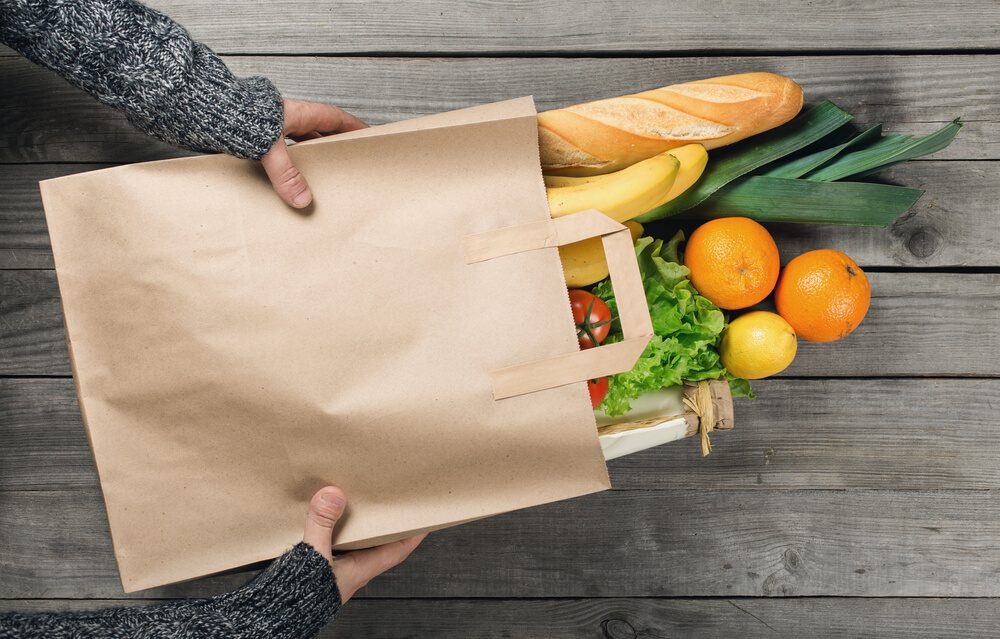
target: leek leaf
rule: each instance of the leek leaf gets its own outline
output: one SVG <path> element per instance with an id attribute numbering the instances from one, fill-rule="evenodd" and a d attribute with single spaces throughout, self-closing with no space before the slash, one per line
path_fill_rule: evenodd
<path id="1" fill-rule="evenodd" d="M 772 177 L 797 178 L 830 161 L 846 149 L 867 144 L 880 138 L 882 125 L 876 125 L 863 132 L 852 137 L 843 143 L 829 148 L 819 150 L 787 162 L 777 162 L 764 168 L 765 170 L 757 174 Z"/>
<path id="2" fill-rule="evenodd" d="M 707 219 L 732 216 L 745 216 L 761 222 L 789 222 L 879 227 L 888 225 L 912 206 L 922 194 L 922 190 L 892 185 L 861 182 L 822 182 L 791 178 L 779 178 L 763 176 L 751 176 L 733 182 L 719 190 L 697 207 L 683 213 L 684 218 Z"/>
<path id="3" fill-rule="evenodd" d="M 907 136 L 888 136 L 866 148 L 846 154 L 804 176 L 806 180 L 823 181 L 831 181 L 844 179 L 850 177 L 863 177 L 893 165 L 941 150 L 949 145 L 963 125 L 959 118 L 935 132 L 921 138 L 911 138 Z"/>
<path id="4" fill-rule="evenodd" d="M 851 120 L 852 116 L 829 101 L 824 101 L 785 124 L 770 131 L 754 136 L 716 154 L 698 181 L 680 196 L 638 217 L 638 222 L 649 222 L 671 216 L 702 203 L 716 191 L 730 182 L 756 169 L 797 151 L 819 140 Z"/>

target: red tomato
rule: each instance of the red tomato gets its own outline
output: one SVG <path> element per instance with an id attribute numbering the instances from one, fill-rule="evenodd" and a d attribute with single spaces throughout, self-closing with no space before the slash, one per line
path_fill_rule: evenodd
<path id="1" fill-rule="evenodd" d="M 604 341 L 610 331 L 611 319 L 611 314 L 610 310 L 603 300 L 586 291 L 578 289 L 569 290 L 569 296 L 574 319 L 577 326 L 577 333 L 581 349 L 591 348 Z"/>
<path id="2" fill-rule="evenodd" d="M 600 378 L 588 381 L 588 388 L 593 408 L 597 408 L 607 395 L 609 385 L 607 376 Z"/>

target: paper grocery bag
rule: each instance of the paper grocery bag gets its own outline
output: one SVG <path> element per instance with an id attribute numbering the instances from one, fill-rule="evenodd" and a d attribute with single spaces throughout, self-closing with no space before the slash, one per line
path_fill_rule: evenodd
<path id="1" fill-rule="evenodd" d="M 630 368 L 651 333 L 630 243 L 622 226 L 594 212 L 549 220 L 537 149 L 536 114 L 530 97 L 374 128 L 292 147 L 291 153 L 313 189 L 315 204 L 303 214 L 280 203 L 257 164 L 219 155 L 124 166 L 45 181 L 41 187 L 52 242 L 79 400 L 102 486 L 121 577 L 126 592 L 187 579 L 278 556 L 300 539 L 306 504 L 316 489 L 332 483 L 345 489 L 351 504 L 334 540 L 342 549 L 365 546 L 477 518 L 606 489 L 609 485 L 584 379 Z M 579 352 L 556 245 L 596 234 L 604 237 L 615 278 L 625 277 L 635 309 L 623 344 Z"/>

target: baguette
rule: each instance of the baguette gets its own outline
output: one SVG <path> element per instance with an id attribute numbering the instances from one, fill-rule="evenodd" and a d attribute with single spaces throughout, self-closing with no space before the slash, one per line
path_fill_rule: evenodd
<path id="1" fill-rule="evenodd" d="M 771 73 L 759 72 L 719 77 L 669 86 L 639 93 L 543 112 L 538 115 L 540 151 L 543 172 L 552 175 L 582 176 L 602 174 L 616 171 L 673 148 L 698 142 L 710 150 L 735 142 L 785 123 L 798 113 L 803 103 L 802 89 L 791 79 Z"/>

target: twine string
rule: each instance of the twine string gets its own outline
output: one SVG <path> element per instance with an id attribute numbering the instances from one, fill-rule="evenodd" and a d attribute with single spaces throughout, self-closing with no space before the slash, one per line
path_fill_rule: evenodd
<path id="1" fill-rule="evenodd" d="M 684 397 L 683 402 L 691 411 L 699 417 L 699 428 L 702 452 L 703 457 L 709 455 L 712 449 L 709 435 L 715 428 L 715 410 L 709 382 L 698 382 L 693 398 Z"/>

